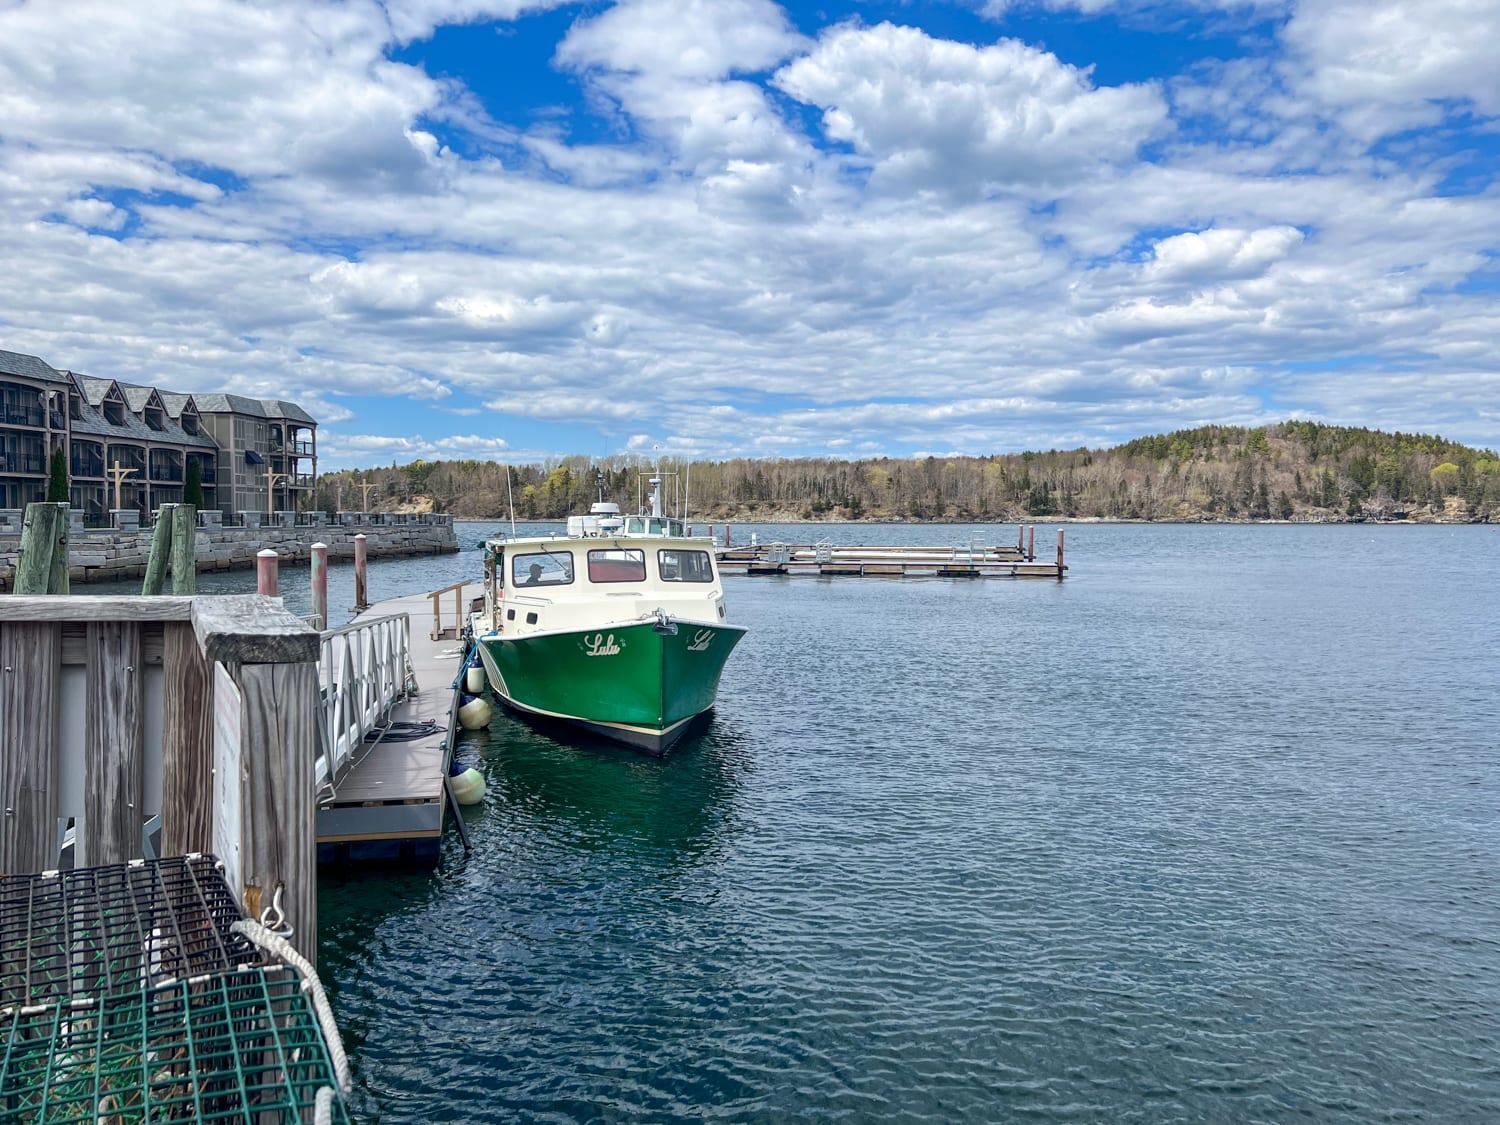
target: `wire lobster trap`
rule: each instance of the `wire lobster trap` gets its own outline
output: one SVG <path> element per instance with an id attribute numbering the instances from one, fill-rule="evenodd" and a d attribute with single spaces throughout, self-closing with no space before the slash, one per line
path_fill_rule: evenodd
<path id="1" fill-rule="evenodd" d="M 169 978 L 192 977 L 262 960 L 260 950 L 231 927 L 242 916 L 215 857 L 200 855 L 0 878 L 0 1007 L 95 998 L 142 989 Z"/>
<path id="2" fill-rule="evenodd" d="M 286 942 L 256 923 L 243 920 L 216 859 L 202 855 L 0 879 L 0 1121 L 22 1125 L 145 1125 L 149 1122 L 328 1123 L 349 1121 L 340 1093 L 348 1088 L 347 1062 L 316 972 Z"/>

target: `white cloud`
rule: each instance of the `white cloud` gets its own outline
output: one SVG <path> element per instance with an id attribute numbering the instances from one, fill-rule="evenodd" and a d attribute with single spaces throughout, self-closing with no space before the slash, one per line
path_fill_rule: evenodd
<path id="1" fill-rule="evenodd" d="M 557 58 L 564 66 L 699 81 L 719 80 L 732 74 L 766 70 L 799 48 L 803 39 L 791 26 L 784 11 L 770 0 L 622 0 L 594 19 L 577 24 L 558 48 Z"/>
<path id="2" fill-rule="evenodd" d="M 798 100 L 823 107 L 825 132 L 871 162 L 875 182 L 898 188 L 967 192 L 985 187 L 1034 185 L 1088 173 L 1097 164 L 1130 159 L 1141 144 L 1167 126 L 1166 106 L 1158 90 L 1146 85 L 1095 89 L 1084 72 L 1062 63 L 1053 55 L 1011 39 L 983 48 L 932 38 L 919 29 L 883 24 L 873 28 L 843 26 L 826 34 L 812 53 L 791 63 L 776 75 L 775 85 Z"/>
<path id="3" fill-rule="evenodd" d="M 1442 119 L 1445 109 L 1438 102 L 1449 99 L 1470 103 L 1477 114 L 1500 115 L 1500 68 L 1495 67 L 1495 42 L 1500 39 L 1500 4 L 1485 0 L 1303 0 L 1282 33 L 1294 63 L 1303 69 L 1299 87 L 1338 114 L 1345 127 L 1368 140 Z"/>
<path id="4" fill-rule="evenodd" d="M 1148 275 L 1160 279 L 1196 281 L 1260 276 L 1269 265 L 1283 259 L 1304 237 L 1296 227 L 1281 226 L 1251 231 L 1228 228 L 1217 228 L 1177 235 L 1155 242 L 1154 259 L 1146 271 Z"/>

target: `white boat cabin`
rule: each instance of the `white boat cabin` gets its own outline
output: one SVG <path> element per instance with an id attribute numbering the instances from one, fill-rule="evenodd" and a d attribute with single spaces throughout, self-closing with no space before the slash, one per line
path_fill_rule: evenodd
<path id="1" fill-rule="evenodd" d="M 716 625 L 727 617 L 711 540 L 682 536 L 682 521 L 658 516 L 626 517 L 627 534 L 610 537 L 493 539 L 486 542 L 484 630 L 508 633 L 552 632 L 620 624 L 666 616 L 685 622 Z M 649 530 L 657 525 L 672 525 L 677 534 Z M 636 521 L 646 529 L 631 535 L 628 528 Z"/>

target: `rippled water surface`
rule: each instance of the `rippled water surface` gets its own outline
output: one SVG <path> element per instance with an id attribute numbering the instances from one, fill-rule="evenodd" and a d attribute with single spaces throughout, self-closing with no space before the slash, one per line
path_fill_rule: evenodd
<path id="1" fill-rule="evenodd" d="M 1067 581 L 727 579 L 731 617 L 752 630 L 728 666 L 712 722 L 664 762 L 558 739 L 503 716 L 466 748 L 488 777 L 487 799 L 468 815 L 471 855 L 451 835 L 438 873 L 322 881 L 322 966 L 356 1068 L 355 1106 L 361 1121 L 958 1121 L 1500 1121 L 1500 769 L 1496 763 L 1500 532 L 1483 527 L 1153 527 L 1069 526 Z M 457 558 L 388 563 L 371 575 L 374 597 L 439 586 L 479 569 L 472 549 Z M 779 532 L 869 542 L 967 542 L 972 528 L 857 527 Z M 1000 542 L 1015 531 L 976 529 Z"/>

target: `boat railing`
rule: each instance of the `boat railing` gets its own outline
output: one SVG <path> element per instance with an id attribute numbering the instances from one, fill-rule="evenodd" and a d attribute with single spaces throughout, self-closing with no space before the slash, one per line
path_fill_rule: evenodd
<path id="1" fill-rule="evenodd" d="M 315 782 L 320 788 L 339 779 L 372 729 L 389 721 L 393 709 L 416 687 L 411 655 L 409 614 L 402 614 L 360 620 L 348 626 L 323 632 L 319 669 L 323 707 L 322 743 L 315 767 Z"/>

